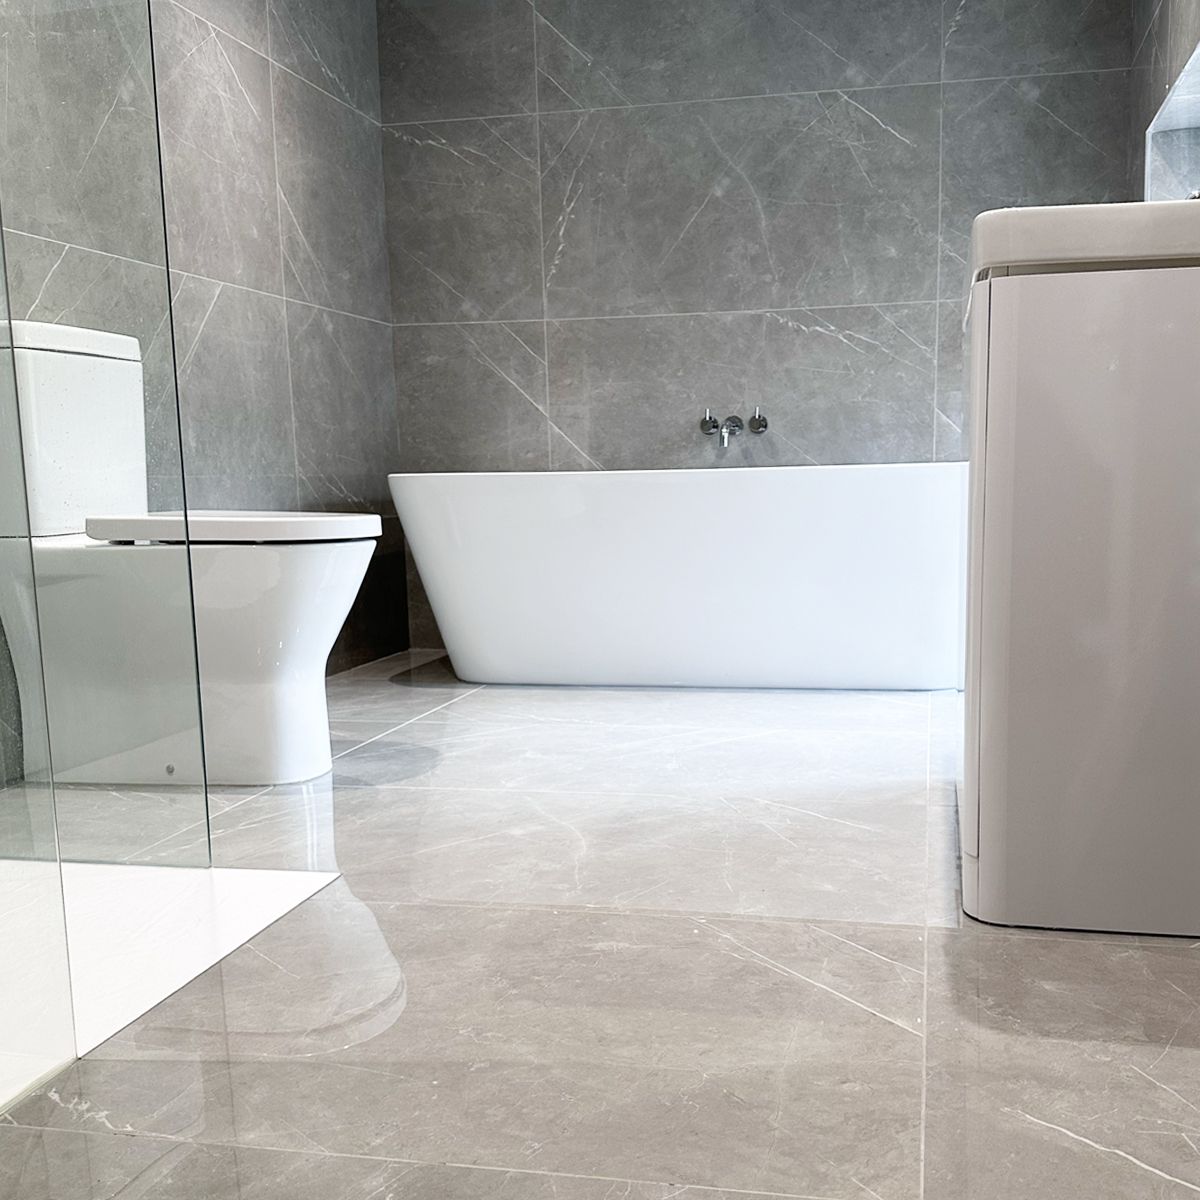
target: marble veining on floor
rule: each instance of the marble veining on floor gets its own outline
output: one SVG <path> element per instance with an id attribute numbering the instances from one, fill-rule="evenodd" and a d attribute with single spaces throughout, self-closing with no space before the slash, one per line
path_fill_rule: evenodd
<path id="1" fill-rule="evenodd" d="M 473 687 L 455 680 L 444 658 L 413 652 L 332 678 L 328 687 L 336 757 L 331 778 L 222 799 L 211 816 L 217 866 L 339 870 L 343 876 L 0 1117 L 0 1200 L 99 1200 L 109 1198 L 492 1200 L 728 1200 L 770 1196 L 826 1200 L 1174 1200 L 1200 1193 L 1200 946 L 1182 940 L 995 930 L 959 914 L 953 780 L 959 715 L 957 695 Z M 204 830 L 184 829 L 146 849 L 145 860 L 186 861 Z"/>

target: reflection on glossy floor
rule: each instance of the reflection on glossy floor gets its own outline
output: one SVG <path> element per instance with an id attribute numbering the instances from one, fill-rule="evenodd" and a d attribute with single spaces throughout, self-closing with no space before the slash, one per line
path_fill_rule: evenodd
<path id="1" fill-rule="evenodd" d="M 339 868 L 345 875 L 0 1119 L 1 1200 L 405 1198 L 592 1200 L 782 1196 L 844 1200 L 1171 1199 L 1200 1193 L 1200 957 L 1189 941 L 995 931 L 958 918 L 952 781 L 956 696 L 475 688 L 455 682 L 443 662 L 404 655 L 330 681 L 337 757 L 332 781 L 232 798 L 213 818 L 214 858 L 225 866 Z"/>

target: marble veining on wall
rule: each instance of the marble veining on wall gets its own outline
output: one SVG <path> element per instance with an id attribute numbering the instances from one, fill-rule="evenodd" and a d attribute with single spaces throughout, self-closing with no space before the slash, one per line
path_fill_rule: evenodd
<path id="1" fill-rule="evenodd" d="M 713 445 L 691 435 L 699 410 L 758 403 L 770 410 L 778 436 L 728 454 L 726 463 L 918 461 L 964 455 L 960 388 L 940 367 L 959 358 L 955 339 L 941 352 L 939 306 L 962 301 L 966 235 L 975 212 L 1002 204 L 1124 199 L 1130 24 L 1124 1 L 1024 0 L 1015 16 L 1000 0 L 902 0 L 889 4 L 741 0 L 586 3 L 576 0 L 474 0 L 443 7 L 420 0 L 380 0 L 381 85 L 398 390 L 402 425 L 417 427 L 401 448 L 402 470 L 712 466 Z M 465 364 L 448 353 L 470 323 L 476 344 L 516 322 L 544 322 L 544 391 L 470 350 Z M 434 410 L 474 416 L 428 428 Z M 907 345 L 904 355 L 880 348 L 896 335 Z M 886 329 L 883 340 L 861 330 L 863 323 Z"/>
<path id="2" fill-rule="evenodd" d="M 402 470 L 570 470 L 962 459 L 966 453 L 960 325 L 970 222 L 979 210 L 1006 205 L 1126 199 L 1132 33 L 1127 0 L 680 0 L 458 0 L 379 0 L 381 92 Z M 771 415 L 768 436 L 735 442 L 723 455 L 694 428 L 703 408 L 746 414 L 757 404 Z"/>

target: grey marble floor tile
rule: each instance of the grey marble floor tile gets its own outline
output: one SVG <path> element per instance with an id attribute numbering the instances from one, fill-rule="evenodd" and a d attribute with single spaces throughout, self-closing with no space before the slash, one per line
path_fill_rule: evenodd
<path id="1" fill-rule="evenodd" d="M 1024 1200 L 1028 1197 L 1086 1196 L 1106 1200 L 1140 1197 L 1173 1200 L 1200 1192 L 1200 1154 L 1196 1150 L 1200 1035 L 1200 960 L 1189 942 L 1140 947 L 1109 938 L 1024 938 L 969 930 L 930 935 L 926 1196 L 933 1200 Z"/>
<path id="2" fill-rule="evenodd" d="M 299 75 L 310 83 L 377 120 L 380 114 L 379 100 L 380 82 L 375 0 L 339 0 L 335 5 L 318 0 L 268 0 L 271 55 L 274 61 Z"/>
<path id="3" fill-rule="evenodd" d="M 356 680 L 387 679 L 403 671 L 424 668 L 423 676 L 433 671 L 442 671 L 441 678 L 453 678 L 452 674 L 446 674 L 450 669 L 444 650 L 412 649 L 385 656 L 331 675 L 329 681 L 342 683 Z"/>
<path id="4" fill-rule="evenodd" d="M 934 360 L 936 304 L 919 304 L 552 322 L 548 327 L 551 420 L 590 459 L 607 469 L 929 461 L 934 441 Z M 757 405 L 767 414 L 771 425 L 763 437 L 739 437 L 725 450 L 698 434 L 697 421 L 704 408 L 748 417 Z"/>
<path id="5" fill-rule="evenodd" d="M 944 0 L 944 68 L 946 80 L 1121 68 L 1128 67 L 1133 49 L 1130 4 L 1125 0 Z"/>
<path id="6" fill-rule="evenodd" d="M 414 667 L 402 666 L 388 674 L 375 678 L 348 679 L 344 676 L 333 676 L 327 681 L 326 690 L 330 717 L 334 722 L 353 721 L 387 722 L 393 728 L 434 711 L 477 690 L 479 685 L 461 683 L 451 674 L 443 659 Z"/>
<path id="7" fill-rule="evenodd" d="M 962 912 L 961 874 L 957 809 L 952 805 L 931 805 L 927 814 L 926 898 L 925 922 L 929 927 L 957 929 L 968 920 Z"/>
<path id="8" fill-rule="evenodd" d="M 230 808 L 212 813 L 206 825 L 213 866 L 302 871 L 338 871 L 334 841 L 334 798 L 331 778 L 327 775 L 305 783 L 271 787 Z"/>
<path id="9" fill-rule="evenodd" d="M 111 1126 L 137 1133 L 191 1132 L 190 1137 L 268 1148 L 359 1154 L 848 1199 L 854 1195 L 918 1196 L 924 934 L 916 929 L 839 926 L 831 933 L 806 924 L 430 906 L 367 906 L 347 895 L 343 902 L 302 906 L 204 978 L 204 986 L 185 989 L 13 1111 L 17 1124 L 84 1130 L 99 1112 Z"/>
<path id="10" fill-rule="evenodd" d="M 493 716 L 451 704 L 336 761 L 335 781 L 342 786 L 402 786 L 633 793 L 709 798 L 716 796 L 821 806 L 844 802 L 925 804 L 928 778 L 926 733 L 758 729 L 742 727 L 725 731 L 699 727 L 623 727 L 584 722 L 543 721 L 534 726 L 520 717 Z"/>
<path id="11" fill-rule="evenodd" d="M 383 117 L 385 123 L 468 117 L 482 117 L 535 111 L 533 10 L 526 0 L 458 0 L 450 5 L 441 0 L 380 0 L 378 5 Z"/>
<path id="12" fill-rule="evenodd" d="M 559 317 L 718 311 L 935 299 L 939 87 L 911 86 L 766 99 L 658 106 L 543 117 L 541 122 L 542 202 L 548 316 Z"/>
<path id="13" fill-rule="evenodd" d="M 170 791 L 57 785 L 54 800 L 61 858 L 66 861 L 189 866 L 208 865 L 208 846 L 204 830 L 209 807 L 202 789 L 184 787 Z M 216 797 L 212 802 L 214 809 L 222 802 Z"/>
<path id="14" fill-rule="evenodd" d="M 611 1200 L 618 1195 L 625 1200 L 736 1200 L 732 1194 L 660 1184 L 448 1166 L 179 1142 L 165 1139 L 53 1130 L 31 1130 L 0 1127 L 0 1195 L 9 1200 L 108 1200 L 136 1196 L 148 1200 L 381 1200 Z M 738 1193 L 742 1200 L 767 1200 L 754 1194 Z"/>
<path id="15" fill-rule="evenodd" d="M 282 267 L 274 158 L 269 61 L 170 0 L 156 0 L 154 33 L 158 67 L 156 82 L 160 116 L 167 217 L 173 268 L 278 294 L 282 292 Z"/>
<path id="16" fill-rule="evenodd" d="M 942 853 L 926 871 L 927 816 L 923 806 L 903 803 L 807 802 L 800 790 L 792 803 L 675 795 L 467 789 L 338 789 L 334 800 L 336 863 L 357 895 L 370 900 L 597 907 L 625 910 L 747 915 L 919 925 L 925 921 L 927 887 L 935 889 L 940 913 L 955 911 L 953 886 L 946 888 L 955 861 Z M 220 843 L 219 830 L 264 803 L 255 799 L 214 822 L 214 854 Z M 297 836 L 308 828 L 296 821 Z"/>
<path id="17" fill-rule="evenodd" d="M 1129 196 L 1126 153 L 1130 106 L 1128 78 L 1125 73 L 1085 73 L 949 84 L 944 87 L 941 299 L 951 299 L 965 295 L 971 221 L 979 212 L 999 207 L 1038 204 L 1094 203 L 1126 200 Z"/>
<path id="18" fill-rule="evenodd" d="M 541 319 L 542 285 L 539 237 L 538 180 L 536 121 L 531 117 L 502 118 L 384 127 L 383 143 L 393 315 L 396 322 L 435 322 L 494 319 Z"/>
<path id="19" fill-rule="evenodd" d="M 474 693 L 459 710 L 472 716 L 514 719 L 526 723 L 531 737 L 544 725 L 584 724 L 627 730 L 634 728 L 693 728 L 719 733 L 723 731 L 820 731 L 870 734 L 876 731 L 924 736 L 931 720 L 931 707 L 935 699 L 941 713 L 950 702 L 943 693 L 738 689 L 527 687 L 489 685 Z"/>
<path id="20" fill-rule="evenodd" d="M 610 0 L 602 5 L 582 0 L 542 0 L 538 5 L 538 56 L 540 104 L 543 110 L 812 91 L 828 88 L 935 82 L 940 78 L 940 0 L 896 0 L 882 5 L 870 0 L 659 0 L 651 5 L 638 0 Z"/>

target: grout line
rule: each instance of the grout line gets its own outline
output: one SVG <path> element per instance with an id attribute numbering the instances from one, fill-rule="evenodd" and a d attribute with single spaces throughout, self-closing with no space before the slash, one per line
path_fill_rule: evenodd
<path id="1" fill-rule="evenodd" d="M 487 685 L 481 684 L 472 689 L 428 710 L 408 719 L 389 729 L 382 732 L 351 748 L 333 756 L 334 761 L 354 752 L 415 722 L 444 709 L 462 700 L 483 690 Z"/>
<path id="2" fill-rule="evenodd" d="M 613 112 L 657 108 L 816 96 L 824 94 L 847 94 L 939 86 L 944 83 L 961 84 L 1086 75 L 1097 75 L 1129 72 L 1129 66 L 1054 72 L 1034 72 L 1012 75 L 982 76 L 946 80 L 936 79 L 912 82 L 851 87 L 831 87 L 790 92 L 760 93 L 642 102 L 588 107 L 539 110 L 535 113 L 525 112 L 496 113 L 479 116 L 453 117 L 383 123 L 383 129 L 474 121 L 481 121 L 540 116 L 583 116 L 598 112 Z"/>
<path id="3" fill-rule="evenodd" d="M 879 309 L 928 305 L 936 305 L 940 302 L 935 298 L 920 298 L 907 300 L 832 304 L 828 303 L 724 310 L 704 310 L 601 314 L 597 315 L 546 317 L 546 325 L 591 321 L 660 319 L 658 318 L 689 318 L 710 316 L 769 315 L 774 313 L 815 312 L 849 309 Z M 514 325 L 539 323 L 537 318 L 530 317 L 505 320 L 491 319 L 451 321 L 396 322 L 393 328 L 413 328 L 452 327 L 464 325 Z"/>
<path id="4" fill-rule="evenodd" d="M 324 306 L 310 301 L 256 288 L 243 284 L 177 268 L 171 268 L 170 275 L 195 279 L 318 310 L 391 328 L 393 323 L 384 319 Z M 137 259 L 96 248 L 62 241 L 58 239 L 5 225 L 4 232 L 36 240 L 67 249 L 100 256 L 122 262 L 158 270 L 165 270 L 164 264 Z M 488 324 L 500 322 L 471 322 L 478 324 Z M 451 321 L 441 324 L 456 324 Z"/>

